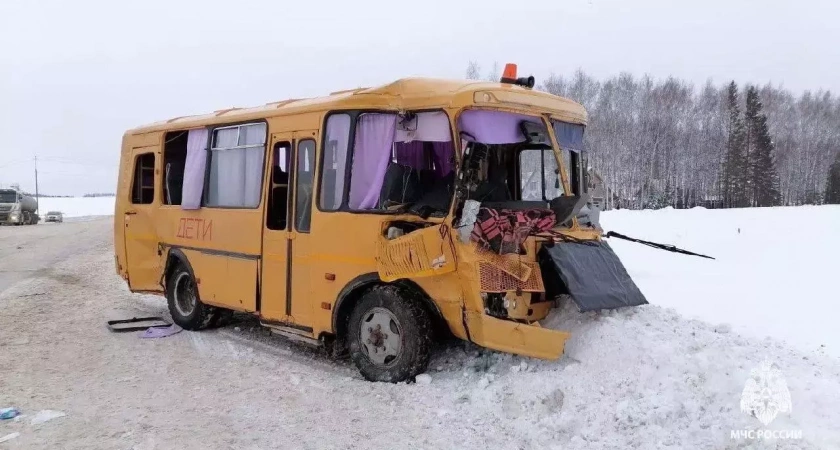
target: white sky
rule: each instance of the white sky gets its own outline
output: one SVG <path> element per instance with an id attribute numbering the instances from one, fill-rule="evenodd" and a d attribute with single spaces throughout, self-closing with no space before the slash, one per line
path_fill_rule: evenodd
<path id="1" fill-rule="evenodd" d="M 833 0 L 670 0 L 393 1 L 167 0 L 0 0 L 0 181 L 0 186 L 18 182 L 26 190 L 34 190 L 33 157 L 38 154 L 40 191 L 55 194 L 115 191 L 120 139 L 125 129 L 153 121 L 236 106 L 250 106 L 292 97 L 317 96 L 335 90 L 380 84 L 405 76 L 463 77 L 469 60 L 477 60 L 487 72 L 495 61 L 519 63 L 520 75 L 534 74 L 539 81 L 554 73 L 570 73 L 579 67 L 600 78 L 624 71 L 661 77 L 672 75 L 701 84 L 706 80 L 780 84 L 797 92 L 822 88 L 840 92 L 840 2 Z"/>

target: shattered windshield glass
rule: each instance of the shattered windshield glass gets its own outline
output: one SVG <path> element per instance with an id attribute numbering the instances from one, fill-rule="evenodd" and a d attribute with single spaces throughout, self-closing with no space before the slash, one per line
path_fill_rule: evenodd
<path id="1" fill-rule="evenodd" d="M 562 183 L 557 168 L 557 162 L 551 149 L 544 148 L 540 149 L 525 149 L 520 152 L 520 186 L 522 194 L 522 200 L 551 200 L 564 194 Z"/>
<path id="2" fill-rule="evenodd" d="M 465 169 L 473 172 L 466 177 L 475 187 L 470 194 L 471 199 L 487 202 L 536 201 L 549 201 L 566 194 L 546 123 L 540 117 L 501 111 L 481 110 L 467 110 L 459 118 L 459 133 L 465 144 Z M 508 203 L 507 208 L 516 206 Z"/>

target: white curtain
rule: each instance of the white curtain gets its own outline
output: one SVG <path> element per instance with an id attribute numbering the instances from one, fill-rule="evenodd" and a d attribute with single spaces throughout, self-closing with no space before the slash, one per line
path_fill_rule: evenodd
<path id="1" fill-rule="evenodd" d="M 244 179 L 243 190 L 243 206 L 256 208 L 260 202 L 265 149 L 266 131 L 266 124 L 256 124 L 241 128 L 239 146 L 247 146 L 244 150 L 244 170 L 243 175 Z"/>
<path id="2" fill-rule="evenodd" d="M 206 170 L 207 148 L 207 141 L 208 133 L 207 129 L 206 128 L 188 130 L 187 151 L 182 188 L 182 200 L 181 205 L 182 209 L 200 209 Z"/>
<path id="3" fill-rule="evenodd" d="M 265 148 L 265 124 L 253 124 L 216 130 L 212 148 L 210 178 L 208 197 L 208 205 L 213 206 L 256 208 L 259 204 L 260 199 Z"/>

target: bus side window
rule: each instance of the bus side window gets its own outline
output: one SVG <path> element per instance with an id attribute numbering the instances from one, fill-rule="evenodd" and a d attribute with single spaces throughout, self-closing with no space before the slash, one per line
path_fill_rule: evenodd
<path id="1" fill-rule="evenodd" d="M 269 194 L 269 201 L 266 227 L 271 230 L 286 230 L 288 207 L 289 177 L 289 164 L 291 152 L 291 144 L 288 142 L 280 142 L 275 145 L 272 158 L 271 187 Z"/>
<path id="2" fill-rule="evenodd" d="M 163 162 L 162 191 L 162 201 L 164 205 L 181 205 L 182 201 L 182 188 L 184 181 L 184 175 L 187 156 L 187 147 L 189 131 L 186 130 L 182 131 L 175 131 L 166 133 L 164 139 Z"/>
<path id="3" fill-rule="evenodd" d="M 154 153 L 146 153 L 136 156 L 132 189 L 132 204 L 152 204 L 154 197 L 154 192 L 155 188 L 154 183 L 155 157 Z"/>
<path id="4" fill-rule="evenodd" d="M 339 210 L 343 202 L 346 171 L 347 153 L 350 140 L 351 118 L 349 114 L 343 113 L 331 114 L 326 122 L 326 130 L 325 141 L 322 158 L 322 167 L 319 208 L 324 211 L 334 211 Z"/>
<path id="5" fill-rule="evenodd" d="M 297 165 L 295 183 L 296 197 L 295 216 L 295 229 L 300 232 L 308 233 L 310 231 L 311 213 L 311 204 L 313 192 L 313 186 L 315 141 L 310 139 L 303 140 L 298 144 Z"/>

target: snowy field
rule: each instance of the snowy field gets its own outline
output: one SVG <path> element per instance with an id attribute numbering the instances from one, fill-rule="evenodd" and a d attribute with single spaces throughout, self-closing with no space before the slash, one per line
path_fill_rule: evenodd
<path id="1" fill-rule="evenodd" d="M 50 211 L 59 211 L 63 213 L 66 219 L 76 219 L 100 216 L 112 216 L 114 213 L 115 197 L 94 197 L 90 198 L 80 197 L 73 197 L 71 198 L 39 198 L 39 211 L 42 218 Z"/>
<path id="2" fill-rule="evenodd" d="M 672 244 L 685 249 L 715 257 L 715 261 L 666 252 L 638 244 L 613 239 L 609 241 L 626 265 L 631 275 L 652 304 L 673 308 L 685 316 L 702 319 L 713 324 L 730 324 L 738 331 L 756 337 L 768 336 L 790 342 L 808 354 L 825 353 L 840 358 L 840 328 L 836 325 L 840 312 L 840 291 L 837 287 L 840 273 L 840 205 L 711 210 L 707 209 L 642 211 L 619 210 L 605 213 L 601 222 L 604 228 L 642 239 Z"/>
<path id="3" fill-rule="evenodd" d="M 603 227 L 636 237 L 673 244 L 718 258 L 714 261 L 669 253 L 614 239 L 610 241 L 652 305 L 617 312 L 580 314 L 570 309 L 554 312 L 543 325 L 572 331 L 563 358 L 548 362 L 489 351 L 459 341 L 441 344 L 422 383 L 396 385 L 364 382 L 350 363 L 332 361 L 271 335 L 245 316 L 229 328 L 198 333 L 183 332 L 161 340 L 143 340 L 130 333 L 112 334 L 103 327 L 104 320 L 142 314 L 165 314 L 165 303 L 156 297 L 127 294 L 123 281 L 114 276 L 110 218 L 58 227 L 0 228 L 0 273 L 14 273 L 18 281 L 0 294 L 0 367 L 6 368 L 0 378 L 0 407 L 17 406 L 27 415 L 16 422 L 0 423 L 0 438 L 18 433 L 0 448 L 219 448 L 250 449 L 266 448 L 654 449 L 840 449 L 840 360 L 837 356 L 838 328 L 830 323 L 838 314 L 835 278 L 840 237 L 830 232 L 840 224 L 838 206 L 714 211 L 613 211 L 602 215 Z M 751 371 L 766 359 L 776 364 L 789 389 L 792 407 L 766 426 L 740 409 L 741 396 Z M 732 438 L 732 431 L 773 430 L 802 436 L 797 440 Z M 64 416 L 37 424 L 44 411 L 60 411 Z M 15 252 L 21 246 L 33 253 Z"/>

